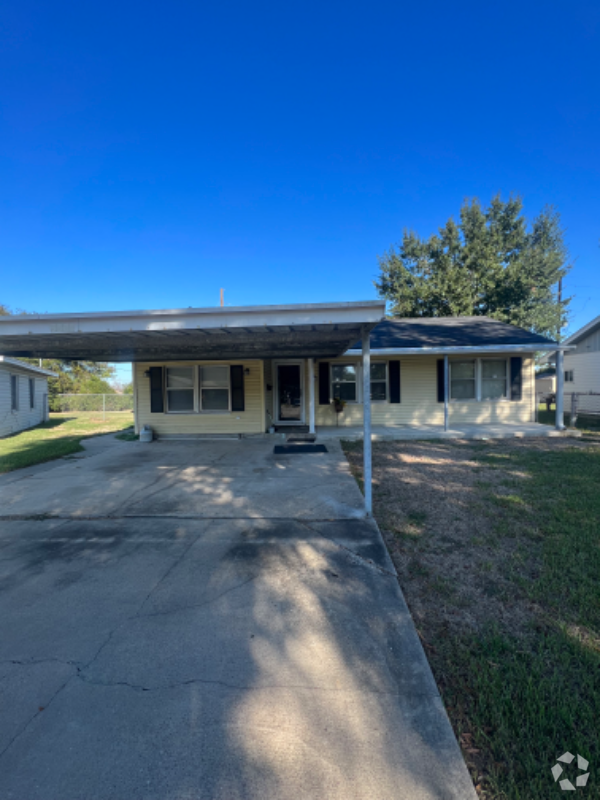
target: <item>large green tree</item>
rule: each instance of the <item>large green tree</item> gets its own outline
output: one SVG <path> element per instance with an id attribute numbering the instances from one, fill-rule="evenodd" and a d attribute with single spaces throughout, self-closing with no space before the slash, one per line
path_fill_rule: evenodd
<path id="1" fill-rule="evenodd" d="M 570 268 L 559 215 L 555 207 L 547 206 L 530 224 L 525 218 L 521 199 L 512 197 L 506 202 L 496 195 L 485 209 L 477 199 L 463 202 L 458 224 L 451 217 L 437 233 L 423 240 L 413 231 L 405 230 L 401 244 L 392 248 L 379 259 L 380 275 L 375 284 L 379 294 L 389 302 L 392 314 L 399 317 L 483 315 L 511 323 L 554 338 L 559 338 L 561 329 L 565 324 L 569 298 L 561 297 L 560 284 Z"/>

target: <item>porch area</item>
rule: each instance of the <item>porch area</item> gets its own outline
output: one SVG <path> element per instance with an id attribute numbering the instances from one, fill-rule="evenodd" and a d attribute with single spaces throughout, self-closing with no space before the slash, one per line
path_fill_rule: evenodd
<path id="1" fill-rule="evenodd" d="M 560 431 L 553 427 L 535 422 L 518 424 L 503 422 L 498 424 L 462 424 L 453 426 L 445 431 L 443 425 L 397 425 L 391 426 L 373 425 L 371 429 L 371 437 L 373 441 L 452 439 L 479 440 L 536 437 L 580 436 L 582 431 L 572 430 Z M 316 426 L 317 440 L 322 443 L 328 440 L 361 440 L 363 436 L 363 426 Z"/>

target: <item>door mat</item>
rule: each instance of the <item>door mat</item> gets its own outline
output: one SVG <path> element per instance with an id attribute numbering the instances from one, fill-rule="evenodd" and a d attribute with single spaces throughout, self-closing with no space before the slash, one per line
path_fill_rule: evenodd
<path id="1" fill-rule="evenodd" d="M 278 445 L 274 447 L 274 454 L 287 454 L 310 453 L 324 453 L 328 452 L 326 446 L 321 444 L 289 444 L 285 445 Z"/>
<path id="2" fill-rule="evenodd" d="M 277 433 L 309 433 L 309 425 L 279 425 L 275 424 L 274 426 Z"/>

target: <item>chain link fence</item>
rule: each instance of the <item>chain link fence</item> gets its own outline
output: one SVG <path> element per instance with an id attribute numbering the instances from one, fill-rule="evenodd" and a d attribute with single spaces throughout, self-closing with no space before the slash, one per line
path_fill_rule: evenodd
<path id="1" fill-rule="evenodd" d="M 570 425 L 576 426 L 578 418 L 595 418 L 596 422 L 600 416 L 600 392 L 575 392 L 571 393 L 565 393 L 565 411 L 569 413 L 570 417 Z"/>
<path id="2" fill-rule="evenodd" d="M 576 427 L 579 420 L 580 426 L 585 427 L 585 420 L 593 422 L 595 428 L 600 422 L 600 392 L 564 392 L 564 411 L 566 424 L 572 427 Z M 536 392 L 537 400 L 536 412 L 539 421 L 546 422 L 543 418 L 545 412 L 554 412 L 556 404 L 556 394 L 552 392 Z"/>
<path id="3" fill-rule="evenodd" d="M 133 412 L 133 394 L 59 394 L 49 397 L 49 403 L 50 411 L 56 413 L 87 413 L 102 414 L 104 421 L 107 414 L 123 412 Z"/>

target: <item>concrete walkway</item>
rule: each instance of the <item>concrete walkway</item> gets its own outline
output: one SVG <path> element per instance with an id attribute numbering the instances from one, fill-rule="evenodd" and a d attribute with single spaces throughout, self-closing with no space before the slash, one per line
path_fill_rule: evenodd
<path id="1" fill-rule="evenodd" d="M 319 455 L 270 457 L 271 443 L 211 443 L 211 456 L 194 449 L 199 443 L 144 445 L 96 440 L 86 457 L 0 481 L 0 713 L 0 797 L 15 800 L 132 800 L 316 800 L 475 800 L 475 794 L 378 529 L 372 521 L 360 517 L 356 485 L 333 447 L 328 462 Z M 250 454 L 273 483 L 265 493 L 250 473 L 236 473 Z M 296 475 L 306 475 L 305 494 L 293 501 Z M 230 512 L 209 518 L 206 509 Z M 269 495 L 270 513 L 259 517 Z M 325 498 L 325 483 L 333 493 L 330 504 Z"/>

